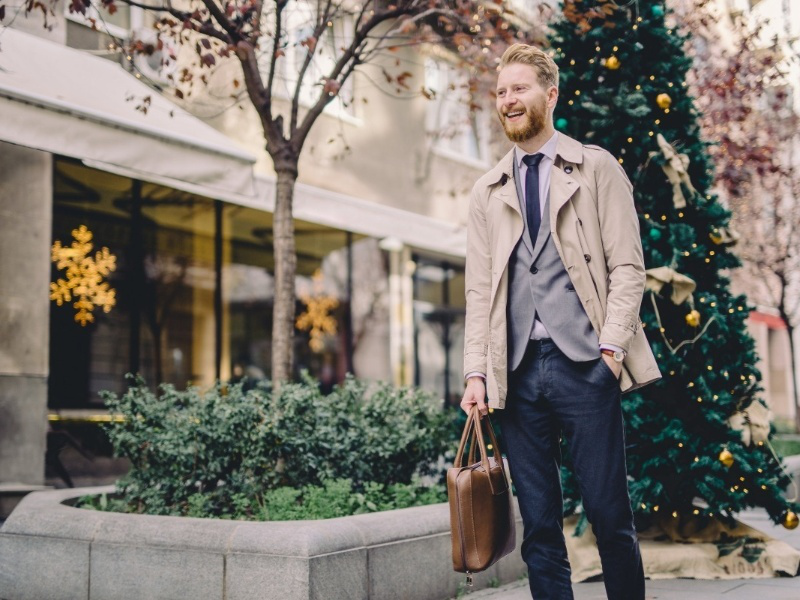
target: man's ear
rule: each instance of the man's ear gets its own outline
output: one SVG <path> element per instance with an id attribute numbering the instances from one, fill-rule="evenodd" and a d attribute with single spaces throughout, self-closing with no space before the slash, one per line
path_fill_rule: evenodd
<path id="1" fill-rule="evenodd" d="M 558 99 L 558 88 L 554 86 L 549 87 L 548 96 L 548 100 L 549 102 L 552 98 L 554 100 L 553 105 L 554 107 Z"/>

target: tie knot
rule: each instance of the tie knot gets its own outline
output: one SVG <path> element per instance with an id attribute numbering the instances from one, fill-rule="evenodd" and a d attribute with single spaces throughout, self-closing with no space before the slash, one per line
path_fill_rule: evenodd
<path id="1" fill-rule="evenodd" d="M 524 156 L 522 160 L 528 168 L 538 166 L 538 165 L 544 157 L 544 153 L 537 153 L 533 154 L 529 154 Z"/>

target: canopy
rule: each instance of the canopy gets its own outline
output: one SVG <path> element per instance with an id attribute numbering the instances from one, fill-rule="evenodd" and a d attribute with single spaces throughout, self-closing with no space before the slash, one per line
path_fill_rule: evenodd
<path id="1" fill-rule="evenodd" d="M 274 211 L 275 176 L 253 176 L 254 156 L 238 147 L 231 139 L 165 98 L 112 61 L 7 27 L 0 36 L 0 140 L 80 160 L 90 167 L 261 210 Z M 466 256 L 466 234 L 463 226 L 374 202 L 298 183 L 295 188 L 294 217 L 379 238 L 394 238 L 409 246 L 453 257 Z M 146 114 L 137 108 L 146 97 L 150 99 Z"/>
<path id="2" fill-rule="evenodd" d="M 253 165 L 255 157 L 237 146 L 231 139 L 168 100 L 112 61 L 7 27 L 0 38 L 0 140 L 23 146 L 83 160 L 87 165 L 218 199 L 250 204 L 254 201 Z M 147 113 L 136 109 L 149 97 Z"/>

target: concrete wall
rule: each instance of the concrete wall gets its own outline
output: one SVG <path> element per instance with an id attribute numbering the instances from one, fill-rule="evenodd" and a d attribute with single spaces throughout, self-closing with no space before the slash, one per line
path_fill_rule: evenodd
<path id="1" fill-rule="evenodd" d="M 48 154 L 0 142 L 0 221 L 3 225 L 3 233 L 0 237 L 0 495 L 5 484 L 43 484 L 46 428 L 49 326 L 49 289 L 52 204 L 52 157 Z"/>
<path id="2" fill-rule="evenodd" d="M 29 493 L 0 530 L 0 597 L 12 600 L 77 600 L 97 597 L 106 600 L 191 598 L 237 600 L 439 600 L 454 597 L 466 576 L 453 571 L 449 508 L 447 503 L 316 521 L 260 522 L 128 514 L 79 509 L 60 503 L 80 495 L 114 491 L 114 486 Z M 515 581 L 528 571 L 517 550 L 474 578 L 476 589 Z M 517 509 L 517 541 L 522 540 L 522 523 Z"/>

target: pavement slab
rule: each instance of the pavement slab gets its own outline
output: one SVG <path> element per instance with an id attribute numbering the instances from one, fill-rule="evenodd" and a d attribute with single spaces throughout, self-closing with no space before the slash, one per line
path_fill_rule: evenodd
<path id="1" fill-rule="evenodd" d="M 754 579 L 701 580 L 689 578 L 646 580 L 646 600 L 800 600 L 800 576 Z M 778 525 L 774 525 L 764 510 L 749 510 L 739 514 L 739 520 L 775 538 L 783 541 L 800 550 L 800 529 L 788 530 Z M 462 597 L 471 600 L 532 600 L 526 579 L 497 588 L 480 590 L 473 593 L 468 592 Z M 605 588 L 602 580 L 573 584 L 573 588 L 575 600 L 606 600 Z"/>

